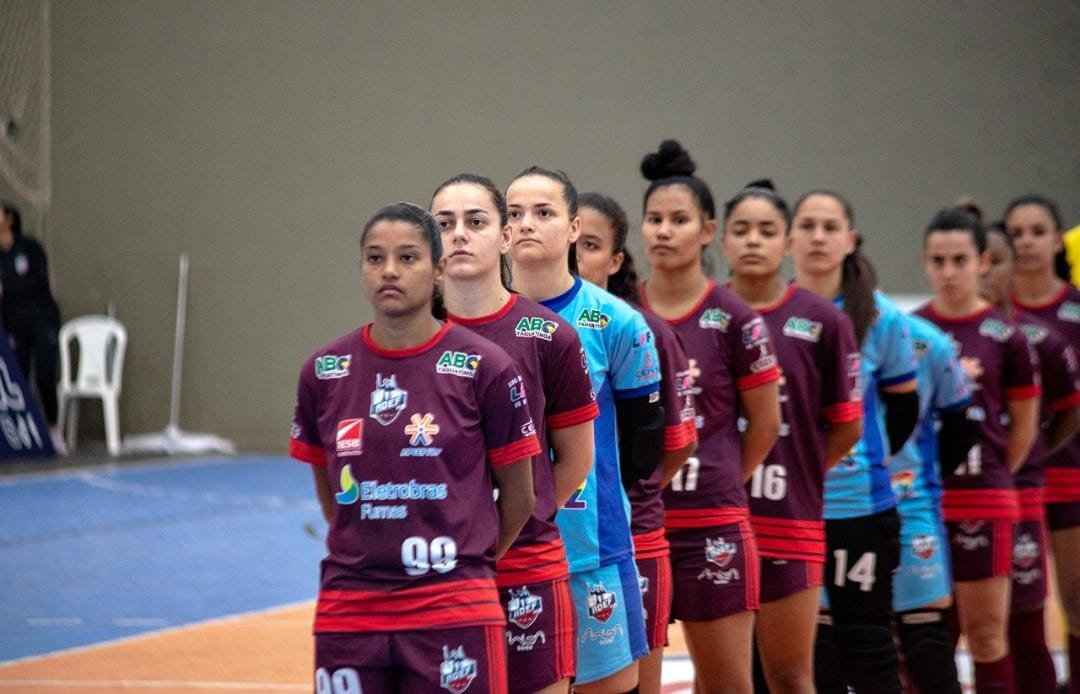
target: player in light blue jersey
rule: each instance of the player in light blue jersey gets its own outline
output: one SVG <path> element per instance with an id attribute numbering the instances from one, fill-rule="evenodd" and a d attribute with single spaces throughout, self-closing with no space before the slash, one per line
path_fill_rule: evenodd
<path id="1" fill-rule="evenodd" d="M 899 568 L 894 578 L 893 602 L 899 635 L 909 676 L 921 692 L 960 692 L 952 643 L 945 612 L 953 603 L 947 542 L 941 508 L 943 470 L 947 475 L 963 462 L 977 435 L 977 428 L 967 417 L 967 409 L 971 402 L 971 385 L 956 356 L 951 340 L 934 325 L 919 317 L 908 315 L 916 359 L 920 413 L 916 434 L 890 462 L 889 469 L 901 519 L 901 555 Z"/>
<path id="2" fill-rule="evenodd" d="M 827 554 L 825 578 L 827 604 L 819 624 L 815 676 L 818 692 L 846 692 L 849 684 L 857 691 L 900 693 L 899 661 L 892 637 L 892 578 L 899 562 L 900 523 L 885 461 L 909 439 L 918 417 L 914 356 L 908 324 L 899 309 L 875 288 L 875 271 L 858 249 L 860 242 L 850 204 L 839 194 L 829 191 L 813 191 L 802 196 L 793 207 L 792 246 L 797 284 L 835 302 L 852 320 L 860 350 L 860 363 L 848 367 L 859 374 L 864 409 L 862 438 L 849 455 L 827 473 L 825 483 L 825 507 Z"/>
<path id="3" fill-rule="evenodd" d="M 576 691 L 620 693 L 637 690 L 638 672 L 636 661 L 649 652 L 630 528 L 630 506 L 620 478 L 635 479 L 650 476 L 663 450 L 663 409 L 659 404 L 659 362 L 652 334 L 641 315 L 619 299 L 570 274 L 566 261 L 568 250 L 580 231 L 576 190 L 565 174 L 532 166 L 512 181 L 506 195 L 510 226 L 514 289 L 554 310 L 576 327 L 584 349 L 600 413 L 594 424 L 596 458 L 588 478 L 556 516 L 571 568 L 571 587 L 578 618 Z"/>

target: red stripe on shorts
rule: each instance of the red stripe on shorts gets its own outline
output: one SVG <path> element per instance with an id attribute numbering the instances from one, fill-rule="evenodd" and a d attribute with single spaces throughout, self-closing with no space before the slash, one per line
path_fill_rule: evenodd
<path id="1" fill-rule="evenodd" d="M 1013 531 L 1014 525 L 1010 522 L 998 521 L 993 523 L 992 576 L 1011 576 L 1012 569 L 1013 539 Z"/>
<path id="2" fill-rule="evenodd" d="M 760 608 L 760 559 L 753 531 L 748 521 L 742 521 L 738 525 L 744 548 L 746 579 L 746 607 L 749 612 Z"/>
<path id="3" fill-rule="evenodd" d="M 666 615 L 660 615 L 665 618 L 655 620 L 654 629 L 655 629 L 653 643 L 664 644 L 667 640 L 667 635 L 668 623 L 671 617 L 672 593 L 672 572 L 668 563 L 666 572 L 662 566 L 657 572 L 657 586 L 658 605 L 667 605 L 667 610 Z"/>
<path id="4" fill-rule="evenodd" d="M 486 626 L 484 630 L 487 647 L 489 691 L 495 692 L 499 694 L 508 694 L 508 689 L 506 662 L 506 655 L 504 641 L 504 631 L 503 627 Z"/>
<path id="5" fill-rule="evenodd" d="M 1045 522 L 1045 488 L 1041 487 L 1018 489 L 1017 494 L 1020 511 L 1019 512 L 1019 520 L 1024 521 L 1041 521 Z"/>
<path id="6" fill-rule="evenodd" d="M 1051 466 L 1045 467 L 1046 485 L 1046 491 L 1045 502 L 1050 503 L 1069 503 L 1080 501 L 1080 468 L 1074 467 L 1068 468 Z"/>
<path id="7" fill-rule="evenodd" d="M 1000 521 L 1011 523 L 1017 522 L 1019 515 L 1019 507 L 1014 489 L 945 489 L 942 506 L 945 521 L 954 522 L 969 520 Z"/>
<path id="8" fill-rule="evenodd" d="M 576 668 L 575 652 L 576 642 L 576 629 L 574 623 L 575 615 L 568 580 L 562 580 L 554 585 L 553 592 L 555 598 L 556 620 L 555 648 L 556 658 L 556 674 L 561 679 L 568 678 L 574 675 Z"/>
<path id="9" fill-rule="evenodd" d="M 817 562 L 823 562 L 826 551 L 825 530 L 824 522 L 751 515 L 750 521 L 756 536 L 759 552 L 762 556 L 781 559 Z"/>
<path id="10" fill-rule="evenodd" d="M 634 553 L 636 559 L 650 559 L 664 557 L 670 555 L 670 546 L 667 540 L 664 527 L 659 529 L 633 536 Z"/>

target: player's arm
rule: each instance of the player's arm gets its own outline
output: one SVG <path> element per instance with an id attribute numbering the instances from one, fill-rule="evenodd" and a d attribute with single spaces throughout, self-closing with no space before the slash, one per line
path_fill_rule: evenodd
<path id="1" fill-rule="evenodd" d="M 779 379 L 773 379 L 761 385 L 740 390 L 740 399 L 745 415 L 747 426 L 741 437 L 741 450 L 743 469 L 743 482 L 748 481 L 752 475 L 754 470 L 765 458 L 771 450 L 779 435 L 781 427 L 781 416 L 779 400 Z"/>
<path id="2" fill-rule="evenodd" d="M 592 467 L 594 456 L 594 427 L 592 420 L 561 428 L 547 430 L 553 454 L 553 472 L 557 507 L 561 508 L 584 482 Z"/>
<path id="3" fill-rule="evenodd" d="M 493 481 L 499 492 L 497 503 L 499 518 L 499 532 L 496 559 L 500 559 L 510 547 L 533 512 L 535 500 L 533 485 L 531 458 L 524 458 L 505 465 L 501 465 L 492 468 Z"/>
<path id="4" fill-rule="evenodd" d="M 326 465 L 320 465 L 310 464 L 314 479 L 316 494 L 324 518 L 329 524 L 332 520 L 334 509 L 334 498 L 327 472 L 328 469 Z"/>
<path id="5" fill-rule="evenodd" d="M 698 445 L 697 439 L 680 448 L 664 452 L 660 463 L 662 470 L 660 484 L 661 488 L 665 488 L 684 465 L 689 458 L 696 452 Z"/>
<path id="6" fill-rule="evenodd" d="M 1070 442 L 1080 429 L 1080 406 L 1073 406 L 1055 412 L 1047 428 L 1046 437 L 1047 455 L 1056 453 Z"/>
<path id="7" fill-rule="evenodd" d="M 1040 397 L 1031 397 L 1022 399 L 1010 399 L 1007 406 L 1010 418 L 1010 422 L 1006 453 L 1006 461 L 1008 468 L 1012 473 L 1016 473 L 1023 465 L 1035 441 L 1039 428 L 1038 421 L 1040 401 Z"/>
<path id="8" fill-rule="evenodd" d="M 885 408 L 885 418 L 887 434 L 890 446 L 890 455 L 894 455 L 901 450 L 916 428 L 919 416 L 919 402 L 917 390 L 917 380 L 913 377 L 906 380 L 884 386 L 879 389 L 880 396 Z"/>
<path id="9" fill-rule="evenodd" d="M 853 420 L 830 423 L 826 433 L 825 448 L 825 469 L 827 470 L 839 463 L 842 459 L 858 442 L 862 434 L 862 417 Z"/>

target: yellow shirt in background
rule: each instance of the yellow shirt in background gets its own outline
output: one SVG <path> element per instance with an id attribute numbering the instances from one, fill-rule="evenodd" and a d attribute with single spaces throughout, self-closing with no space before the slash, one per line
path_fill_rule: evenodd
<path id="1" fill-rule="evenodd" d="M 1080 225 L 1064 233 L 1064 242 L 1066 257 L 1071 269 L 1071 281 L 1075 286 L 1080 287 Z"/>

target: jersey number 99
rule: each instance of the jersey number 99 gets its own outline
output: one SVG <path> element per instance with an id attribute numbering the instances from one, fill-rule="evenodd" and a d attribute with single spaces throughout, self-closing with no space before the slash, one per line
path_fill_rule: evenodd
<path id="1" fill-rule="evenodd" d="M 343 668 L 336 670 L 331 676 L 326 668 L 319 667 L 315 674 L 315 684 L 316 694 L 362 694 L 362 689 L 357 671 L 352 668 Z"/>
<path id="2" fill-rule="evenodd" d="M 421 576 L 433 570 L 439 573 L 447 573 L 456 568 L 456 544 L 453 539 L 445 536 L 439 536 L 428 542 L 425 538 L 418 536 L 411 536 L 404 541 L 401 548 L 401 556 L 405 571 L 410 576 Z"/>

